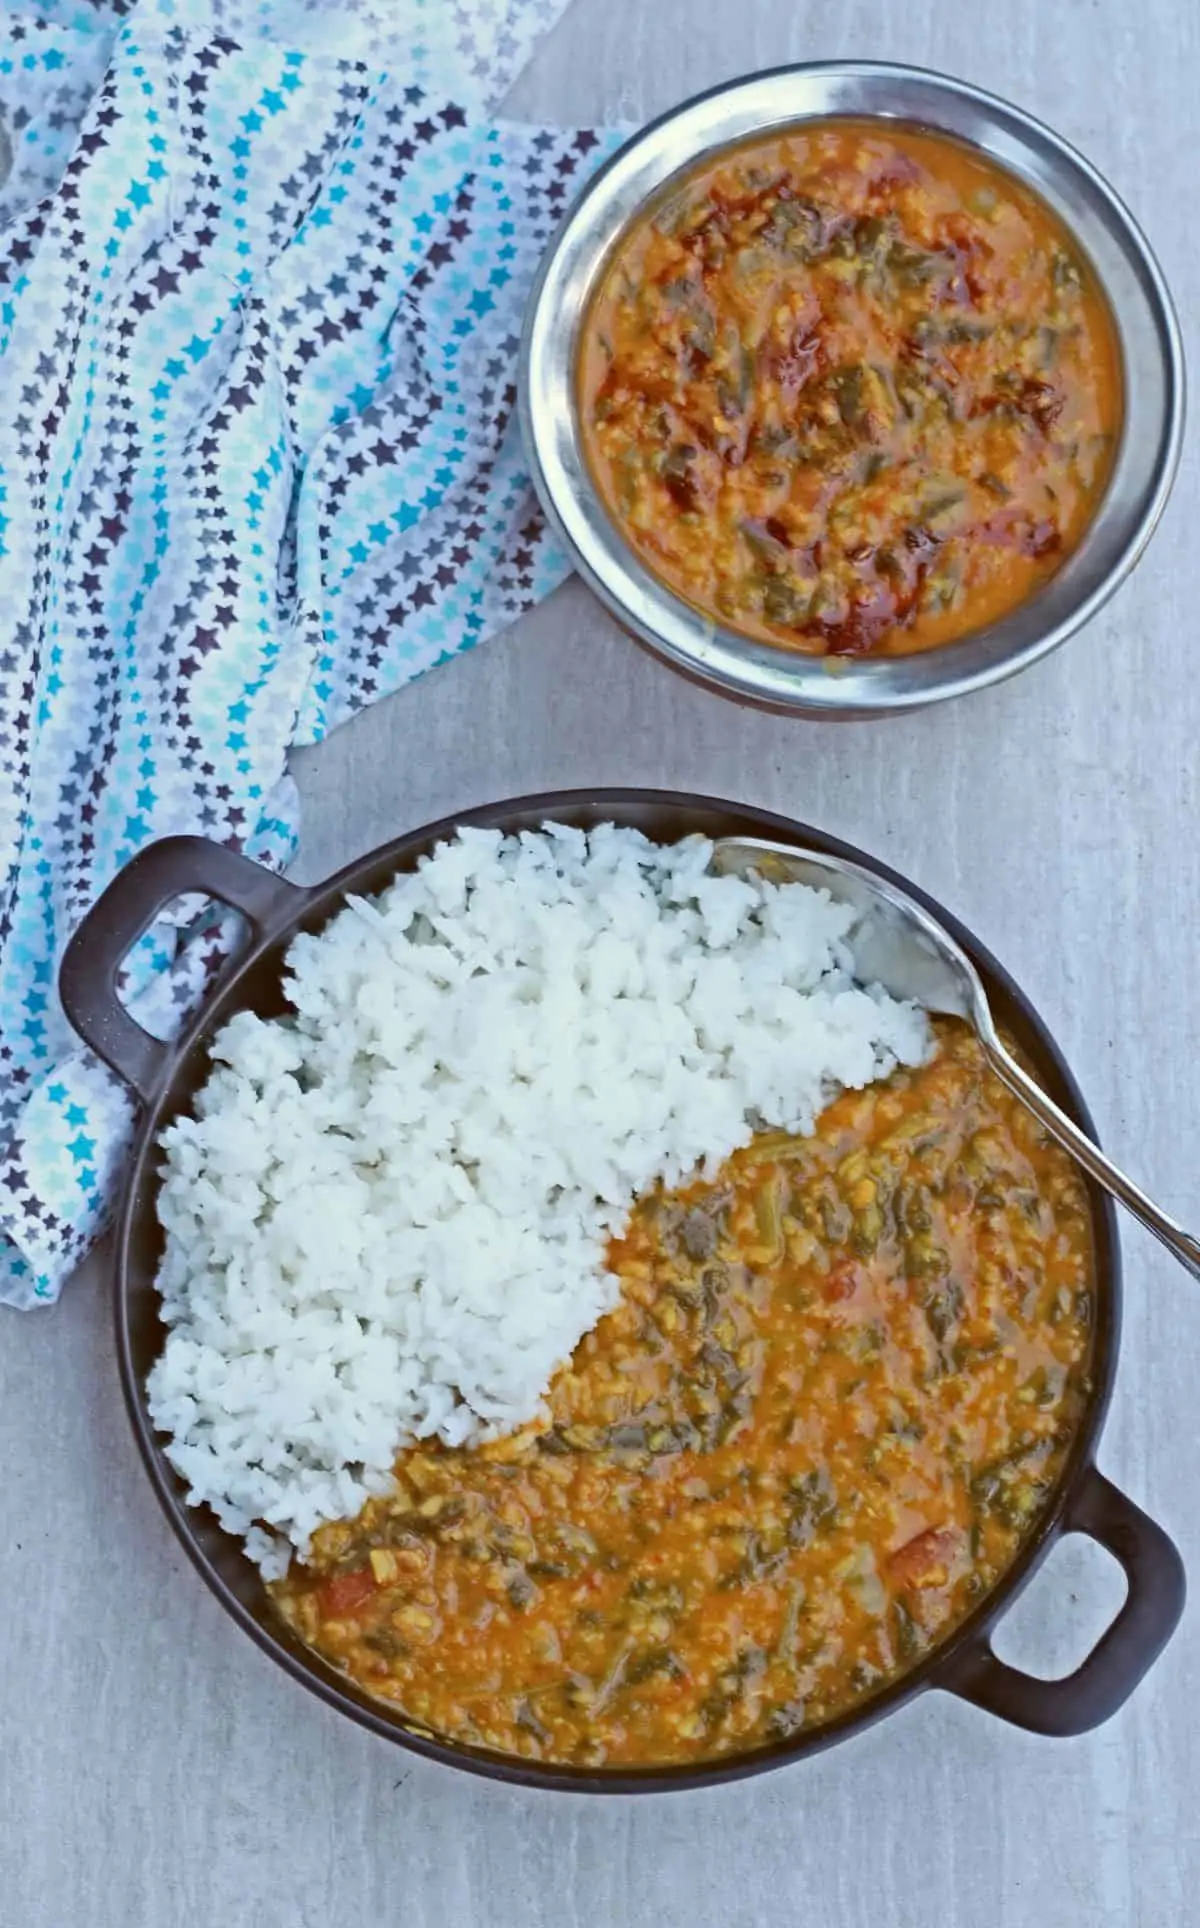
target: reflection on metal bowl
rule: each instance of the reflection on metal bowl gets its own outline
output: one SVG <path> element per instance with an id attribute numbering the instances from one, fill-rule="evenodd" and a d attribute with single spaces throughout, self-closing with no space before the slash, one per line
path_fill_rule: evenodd
<path id="1" fill-rule="evenodd" d="M 551 246 L 531 297 L 522 352 L 520 404 L 529 462 L 542 504 L 584 578 L 627 630 L 677 669 L 726 695 L 799 715 L 851 718 L 909 710 L 996 683 L 1049 653 L 1095 614 L 1141 557 L 1165 505 L 1178 463 L 1184 419 L 1184 366 L 1178 324 L 1161 272 L 1136 223 L 1096 171 L 1055 134 L 1020 110 L 966 84 L 918 69 L 871 63 L 826 63 L 781 69 L 726 84 L 670 112 L 633 138 L 586 187 Z M 578 399 L 578 362 L 582 322 L 616 242 L 668 184 L 733 144 L 833 116 L 853 116 L 951 134 L 1035 190 L 1071 233 L 1107 297 L 1119 339 L 1124 397 L 1122 429 L 1107 489 L 1080 542 L 1034 597 L 961 640 L 914 654 L 891 656 L 808 656 L 720 625 L 672 591 L 635 553 L 602 501 L 585 455 Z"/>

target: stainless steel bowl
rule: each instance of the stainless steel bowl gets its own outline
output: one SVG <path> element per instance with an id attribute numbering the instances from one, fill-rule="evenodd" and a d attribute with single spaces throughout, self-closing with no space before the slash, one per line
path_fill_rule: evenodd
<path id="1" fill-rule="evenodd" d="M 800 714 L 847 718 L 910 710 L 995 683 L 1047 654 L 1093 616 L 1138 561 L 1162 513 L 1178 465 L 1185 412 L 1185 373 L 1178 321 L 1160 269 L 1134 218 L 1090 164 L 1047 128 L 1018 109 L 965 83 L 919 69 L 880 63 L 844 62 L 786 67 L 723 85 L 666 114 L 630 140 L 586 186 L 549 250 L 532 293 L 523 342 L 520 391 L 523 433 L 539 498 L 582 575 L 625 627 L 673 666 L 730 696 Z M 627 225 L 668 181 L 728 144 L 812 118 L 841 114 L 915 123 L 964 138 L 1039 192 L 1073 233 L 1110 299 L 1123 357 L 1124 421 L 1109 489 L 1079 546 L 1039 594 L 1005 618 L 956 643 L 903 658 L 808 657 L 747 638 L 712 622 L 670 591 L 638 558 L 599 499 L 585 459 L 576 402 L 576 360 L 581 321 L 611 249 Z"/>

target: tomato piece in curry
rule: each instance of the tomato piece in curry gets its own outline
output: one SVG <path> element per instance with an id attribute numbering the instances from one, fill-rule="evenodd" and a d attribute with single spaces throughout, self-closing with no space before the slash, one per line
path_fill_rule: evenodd
<path id="1" fill-rule="evenodd" d="M 619 240 L 583 325 L 578 380 L 585 453 L 604 504 L 641 560 L 681 597 L 735 631 L 812 654 L 905 653 L 952 642 L 1006 615 L 1040 588 L 1077 546 L 1107 485 L 1122 413 L 1118 341 L 1106 299 L 1064 224 L 1034 192 L 965 144 L 927 132 L 841 118 L 734 148 L 678 186 Z"/>
<path id="2" fill-rule="evenodd" d="M 398 1457 L 395 1494 L 370 1501 L 356 1520 L 320 1529 L 310 1559 L 272 1589 L 281 1614 L 307 1643 L 422 1730 L 531 1758 L 592 1766 L 664 1764 L 740 1751 L 818 1726 L 906 1672 L 967 1613 L 1010 1564 L 1050 1494 L 1087 1398 L 1094 1300 L 1090 1211 L 1080 1174 L 991 1073 L 966 1028 L 945 1023 L 932 1062 L 831 1104 L 808 1139 L 764 1133 L 709 1182 L 643 1200 L 610 1257 L 623 1295 L 552 1382 L 544 1422 L 476 1449 L 410 1448 Z"/>

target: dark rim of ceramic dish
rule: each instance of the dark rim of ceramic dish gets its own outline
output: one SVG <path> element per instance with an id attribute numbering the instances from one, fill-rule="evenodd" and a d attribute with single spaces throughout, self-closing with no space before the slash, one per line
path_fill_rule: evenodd
<path id="1" fill-rule="evenodd" d="M 1056 1487 L 1015 1561 L 969 1616 L 919 1664 L 867 1700 L 808 1733 L 752 1750 L 680 1765 L 590 1770 L 534 1761 L 459 1744 L 413 1729 L 298 1641 L 274 1614 L 256 1570 L 206 1509 L 190 1509 L 146 1410 L 145 1379 L 164 1339 L 154 1281 L 162 1240 L 155 1213 L 159 1134 L 190 1102 L 209 1070 L 208 1042 L 236 1009 L 280 1012 L 282 955 L 297 932 L 321 929 L 349 891 L 372 893 L 463 824 L 519 831 L 553 820 L 586 828 L 610 820 L 668 842 L 689 834 L 761 836 L 808 846 L 853 861 L 902 886 L 943 921 L 979 966 L 1001 1023 L 1028 1054 L 1049 1092 L 1090 1132 L 1093 1122 L 1057 1046 L 1027 998 L 969 931 L 914 885 L 863 853 L 810 827 L 761 810 L 702 796 L 630 788 L 552 792 L 462 811 L 383 846 L 311 888 L 299 888 L 222 846 L 191 837 L 170 838 L 147 848 L 116 878 L 80 926 L 65 955 L 60 982 L 64 1011 L 79 1034 L 131 1088 L 143 1107 L 116 1230 L 113 1289 L 117 1348 L 124 1396 L 142 1458 L 160 1503 L 189 1558 L 225 1609 L 278 1664 L 323 1700 L 367 1728 L 432 1760 L 509 1782 L 575 1792 L 637 1792 L 680 1789 L 731 1780 L 806 1757 L 859 1732 L 928 1688 L 939 1687 L 1028 1730 L 1049 1735 L 1078 1734 L 1102 1722 L 1127 1699 L 1168 1640 L 1183 1610 L 1186 1583 L 1178 1554 L 1167 1534 L 1101 1475 L 1093 1461 L 1113 1382 L 1119 1338 L 1121 1274 L 1114 1205 L 1104 1193 L 1090 1188 L 1098 1287 L 1091 1391 Z M 1116 1618 L 1080 1666 L 1061 1681 L 1038 1680 L 1000 1661 L 990 1649 L 990 1632 L 1058 1538 L 1068 1532 L 1084 1533 L 1112 1551 L 1125 1570 L 1129 1593 Z M 199 891 L 242 912 L 249 938 L 176 1042 L 164 1045 L 139 1027 L 116 998 L 116 972 L 130 947 L 174 899 Z"/>

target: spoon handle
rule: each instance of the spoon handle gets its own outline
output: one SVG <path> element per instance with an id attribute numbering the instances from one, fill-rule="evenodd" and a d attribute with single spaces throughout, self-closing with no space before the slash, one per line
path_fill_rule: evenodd
<path id="1" fill-rule="evenodd" d="M 1164 1212 L 1098 1148 L 1094 1142 L 1041 1089 L 995 1038 L 983 1037 L 983 1043 L 996 1072 L 1013 1093 L 1024 1102 L 1047 1130 L 1102 1187 L 1126 1206 L 1196 1279 L 1200 1279 L 1200 1241 Z"/>

